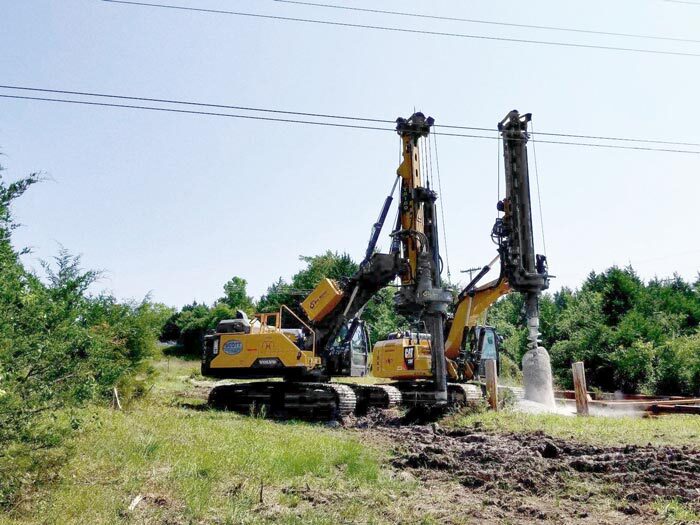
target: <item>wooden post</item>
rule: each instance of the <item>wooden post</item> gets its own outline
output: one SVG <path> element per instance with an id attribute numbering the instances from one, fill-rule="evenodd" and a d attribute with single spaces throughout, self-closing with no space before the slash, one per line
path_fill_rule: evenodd
<path id="1" fill-rule="evenodd" d="M 575 394 L 577 412 L 578 415 L 589 415 L 587 386 L 586 383 L 584 363 L 582 362 L 576 362 L 572 364 L 572 368 Z"/>
<path id="2" fill-rule="evenodd" d="M 112 408 L 121 410 L 122 408 L 120 401 L 118 392 L 116 387 L 114 387 L 113 390 Z"/>
<path id="3" fill-rule="evenodd" d="M 486 386 L 489 405 L 493 410 L 498 411 L 498 388 L 496 359 L 486 359 L 484 362 L 485 366 L 486 382 Z"/>

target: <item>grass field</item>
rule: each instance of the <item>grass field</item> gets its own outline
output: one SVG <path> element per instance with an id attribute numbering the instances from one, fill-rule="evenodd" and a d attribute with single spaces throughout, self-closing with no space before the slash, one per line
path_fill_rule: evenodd
<path id="1" fill-rule="evenodd" d="M 60 469 L 58 480 L 29 493 L 11 512 L 0 519 L 3 524 L 36 523 L 88 523 L 92 524 L 127 523 L 267 523 L 333 523 L 355 521 L 374 512 L 379 523 L 391 501 L 410 488 L 410 483 L 395 479 L 383 466 L 389 451 L 360 441 L 356 436 L 342 430 L 301 423 L 280 423 L 221 412 L 197 410 L 202 401 L 196 382 L 198 363 L 171 358 L 158 361 L 159 378 L 148 399 L 126 403 L 123 411 L 92 407 L 77 415 L 83 421 L 83 427 L 68 444 L 70 458 Z M 136 496 L 144 496 L 134 510 L 127 509 Z"/>
<path id="2" fill-rule="evenodd" d="M 34 524 L 191 523 L 273 523 L 294 524 L 377 523 L 437 523 L 441 521 L 425 500 L 439 505 L 446 492 L 462 490 L 458 485 L 432 487 L 391 467 L 392 445 L 356 430 L 301 423 L 283 423 L 202 409 L 207 387 L 200 382 L 197 362 L 171 357 L 157 360 L 158 380 L 146 398 L 125 403 L 122 412 L 103 407 L 89 407 L 75 415 L 81 427 L 63 447 L 65 460 L 58 468 L 54 480 L 34 488 L 28 487 L 17 505 L 0 518 L 2 525 Z M 541 430 L 553 436 L 609 444 L 636 443 L 699 444 L 700 418 L 668 417 L 651 420 L 636 418 L 580 418 L 488 412 L 477 414 L 452 416 L 443 422 L 443 426 L 476 427 L 511 432 L 531 432 Z M 654 508 L 659 522 L 688 524 L 698 517 L 682 505 L 661 499 Z M 457 514 L 451 523 L 470 523 L 471 517 Z"/>
<path id="3" fill-rule="evenodd" d="M 700 416 L 668 415 L 657 417 L 627 416 L 613 417 L 574 417 L 551 414 L 530 414 L 507 411 L 497 413 L 491 412 L 455 416 L 448 419 L 447 424 L 457 427 L 478 427 L 488 430 L 503 431 L 520 433 L 541 431 L 551 436 L 602 445 L 689 445 L 700 446 Z"/>

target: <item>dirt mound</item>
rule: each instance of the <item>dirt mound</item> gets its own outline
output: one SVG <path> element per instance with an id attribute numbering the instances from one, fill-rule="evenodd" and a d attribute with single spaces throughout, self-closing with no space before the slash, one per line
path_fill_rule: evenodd
<path id="1" fill-rule="evenodd" d="M 645 446 L 602 447 L 570 442 L 540 434 L 517 434 L 486 432 L 479 429 L 443 429 L 436 425 L 376 428 L 384 437 L 398 444 L 394 465 L 424 480 L 437 479 L 454 479 L 471 492 L 488 494 L 489 499 L 499 500 L 498 505 L 512 506 L 515 513 L 522 514 L 516 507 L 520 504 L 514 495 L 556 498 L 584 502 L 598 494 L 612 496 L 619 501 L 618 511 L 628 515 L 641 514 L 649 510 L 649 505 L 659 497 L 677 499 L 700 511 L 700 449 Z"/>

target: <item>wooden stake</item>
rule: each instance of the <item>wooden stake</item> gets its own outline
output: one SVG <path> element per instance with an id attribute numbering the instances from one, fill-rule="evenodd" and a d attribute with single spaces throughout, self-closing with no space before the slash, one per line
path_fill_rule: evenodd
<path id="1" fill-rule="evenodd" d="M 129 511 L 133 511 L 144 498 L 144 496 L 140 495 L 136 495 L 133 499 L 128 508 Z"/>
<path id="2" fill-rule="evenodd" d="M 486 380 L 486 386 L 489 405 L 494 411 L 498 411 L 497 366 L 496 360 L 492 359 L 486 359 L 484 362 L 485 366 Z"/>
<path id="3" fill-rule="evenodd" d="M 577 412 L 578 415 L 589 415 L 587 386 L 586 383 L 584 363 L 582 362 L 576 362 L 572 364 L 572 368 L 575 394 Z"/>
<path id="4" fill-rule="evenodd" d="M 122 408 L 120 401 L 118 392 L 116 387 L 114 387 L 113 390 L 113 395 L 112 406 L 113 408 L 121 410 Z"/>

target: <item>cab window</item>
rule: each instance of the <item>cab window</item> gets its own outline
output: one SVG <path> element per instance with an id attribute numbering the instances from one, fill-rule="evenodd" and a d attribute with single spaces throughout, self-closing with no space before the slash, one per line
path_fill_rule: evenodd
<path id="1" fill-rule="evenodd" d="M 364 332 L 359 326 L 353 335 L 351 342 L 351 346 L 353 351 L 365 351 L 366 349 L 365 341 Z"/>
<path id="2" fill-rule="evenodd" d="M 481 359 L 497 359 L 497 352 L 496 345 L 495 336 L 494 332 L 490 331 L 486 331 L 483 336 L 482 340 Z"/>

